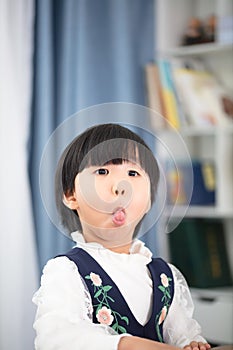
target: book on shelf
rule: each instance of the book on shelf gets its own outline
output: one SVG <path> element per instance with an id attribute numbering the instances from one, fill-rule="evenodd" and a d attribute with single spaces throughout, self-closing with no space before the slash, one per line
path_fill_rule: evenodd
<path id="1" fill-rule="evenodd" d="M 166 174 L 168 194 L 167 199 L 168 204 L 171 205 L 175 204 L 182 205 L 190 204 L 191 205 L 215 205 L 215 189 L 216 187 L 215 170 L 214 162 L 210 160 L 194 160 L 193 158 L 192 163 L 190 163 L 179 161 L 177 164 L 167 163 L 166 168 Z M 193 174 L 193 182 L 190 176 L 191 171 Z M 190 200 L 190 203 L 187 202 Z"/>
<path id="2" fill-rule="evenodd" d="M 165 127 L 165 122 L 163 118 L 164 118 L 165 114 L 165 108 L 163 99 L 162 94 L 162 88 L 160 79 L 159 74 L 158 66 L 156 64 L 152 63 L 148 63 L 145 67 L 145 77 L 146 91 L 147 103 L 148 107 L 152 109 L 153 111 L 157 112 L 162 116 L 160 117 L 155 114 L 152 115 L 152 121 L 156 129 L 160 129 Z"/>
<path id="3" fill-rule="evenodd" d="M 162 89 L 162 97 L 164 102 L 165 114 L 166 119 L 171 123 L 173 127 L 178 128 L 180 127 L 180 122 L 178 106 L 177 101 L 175 94 L 173 81 L 170 68 L 170 62 L 167 60 L 159 59 L 157 64 L 159 69 L 159 76 L 161 81 Z"/>
<path id="4" fill-rule="evenodd" d="M 213 74 L 206 70 L 198 70 L 187 68 L 173 68 L 173 75 L 177 92 L 180 98 L 183 110 L 190 125 L 205 126 L 226 125 L 230 122 L 230 118 L 225 114 L 223 103 L 223 98 L 228 95 L 228 93 Z"/>
<path id="5" fill-rule="evenodd" d="M 171 78 L 170 69 L 170 62 L 163 60 L 159 60 L 156 62 L 149 63 L 145 66 L 146 88 L 147 102 L 149 107 L 154 110 L 158 112 L 165 118 L 162 122 L 158 120 L 155 121 L 155 124 L 158 129 L 166 127 L 166 120 L 170 123 L 176 128 L 178 128 L 180 123 L 177 102 L 175 95 L 173 82 Z"/>
<path id="6" fill-rule="evenodd" d="M 230 92 L 221 84 L 213 73 L 209 71 L 201 60 L 196 58 L 173 58 L 167 59 L 158 59 L 157 62 L 151 63 L 146 66 L 146 77 L 147 97 L 149 106 L 153 109 L 157 109 L 160 114 L 164 115 L 167 120 L 177 129 L 184 126 L 199 126 L 204 127 L 222 125 L 232 125 L 232 119 L 226 111 L 225 104 L 225 100 L 233 102 Z M 167 125 L 164 122 L 164 127 Z"/>
<path id="7" fill-rule="evenodd" d="M 169 245 L 171 260 L 172 263 L 179 268 L 186 278 L 188 283 L 191 287 L 202 288 L 232 286 L 232 279 L 226 244 L 223 222 L 221 220 L 213 219 L 184 219 L 174 231 L 169 234 Z"/>

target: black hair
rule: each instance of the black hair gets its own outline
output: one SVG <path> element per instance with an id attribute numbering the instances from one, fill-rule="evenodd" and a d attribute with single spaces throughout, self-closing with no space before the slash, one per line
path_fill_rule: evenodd
<path id="1" fill-rule="evenodd" d="M 63 194 L 68 195 L 73 193 L 75 184 L 76 175 L 89 166 L 98 165 L 103 165 L 110 162 L 116 164 L 122 163 L 122 161 L 127 160 L 134 161 L 142 167 L 148 175 L 150 180 L 151 203 L 153 203 L 158 184 L 159 176 L 159 168 L 156 160 L 152 152 L 143 139 L 129 129 L 117 124 L 100 124 L 90 128 L 75 138 L 66 148 L 61 157 L 57 167 L 55 183 L 55 192 L 57 209 L 61 219 L 61 223 L 66 230 L 70 233 L 77 230 L 81 231 L 81 224 L 77 213 L 66 207 L 63 202 Z"/>

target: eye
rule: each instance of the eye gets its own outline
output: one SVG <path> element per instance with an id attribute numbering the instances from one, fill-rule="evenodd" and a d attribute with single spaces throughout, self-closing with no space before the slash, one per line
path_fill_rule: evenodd
<path id="1" fill-rule="evenodd" d="M 109 174 L 109 170 L 104 168 L 99 168 L 101 169 L 97 169 L 95 172 L 95 174 L 100 175 L 105 175 Z"/>
<path id="2" fill-rule="evenodd" d="M 134 176 L 132 177 L 140 176 L 140 174 L 135 170 L 129 170 L 128 173 L 129 176 Z"/>

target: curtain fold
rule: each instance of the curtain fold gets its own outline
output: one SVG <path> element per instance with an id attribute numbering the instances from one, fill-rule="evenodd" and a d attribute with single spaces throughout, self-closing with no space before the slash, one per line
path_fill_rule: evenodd
<path id="1" fill-rule="evenodd" d="M 151 61 L 154 55 L 154 0 L 94 0 L 58 0 L 54 1 L 40 0 L 36 2 L 35 51 L 35 69 L 32 123 L 31 161 L 31 180 L 40 264 L 41 268 L 49 258 L 69 248 L 72 243 L 55 229 L 47 216 L 40 197 L 39 178 L 39 166 L 44 147 L 50 135 L 58 125 L 68 117 L 84 108 L 97 104 L 108 102 L 130 102 L 145 105 L 144 73 L 143 68 L 146 62 Z"/>
<path id="2" fill-rule="evenodd" d="M 38 272 L 33 220 L 31 205 L 31 195 L 28 174 L 28 141 L 30 126 L 30 113 L 32 77 L 33 31 L 34 8 L 32 0 L 20 0 L 16 1 L 0 0 L 0 88 L 0 156 L 1 162 L 0 185 L 0 233 L 1 250 L 0 259 L 0 346 L 1 350 L 15 349 L 20 350 L 29 350 L 33 349 L 34 332 L 32 326 L 35 310 L 31 301 L 32 295 L 38 287 Z"/>

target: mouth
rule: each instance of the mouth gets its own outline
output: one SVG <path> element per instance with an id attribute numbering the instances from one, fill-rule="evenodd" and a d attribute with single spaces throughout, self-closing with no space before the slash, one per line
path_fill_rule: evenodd
<path id="1" fill-rule="evenodd" d="M 126 220 L 126 214 L 125 209 L 121 207 L 122 208 L 117 208 L 112 214 L 112 222 L 117 226 L 121 226 L 125 224 Z"/>

